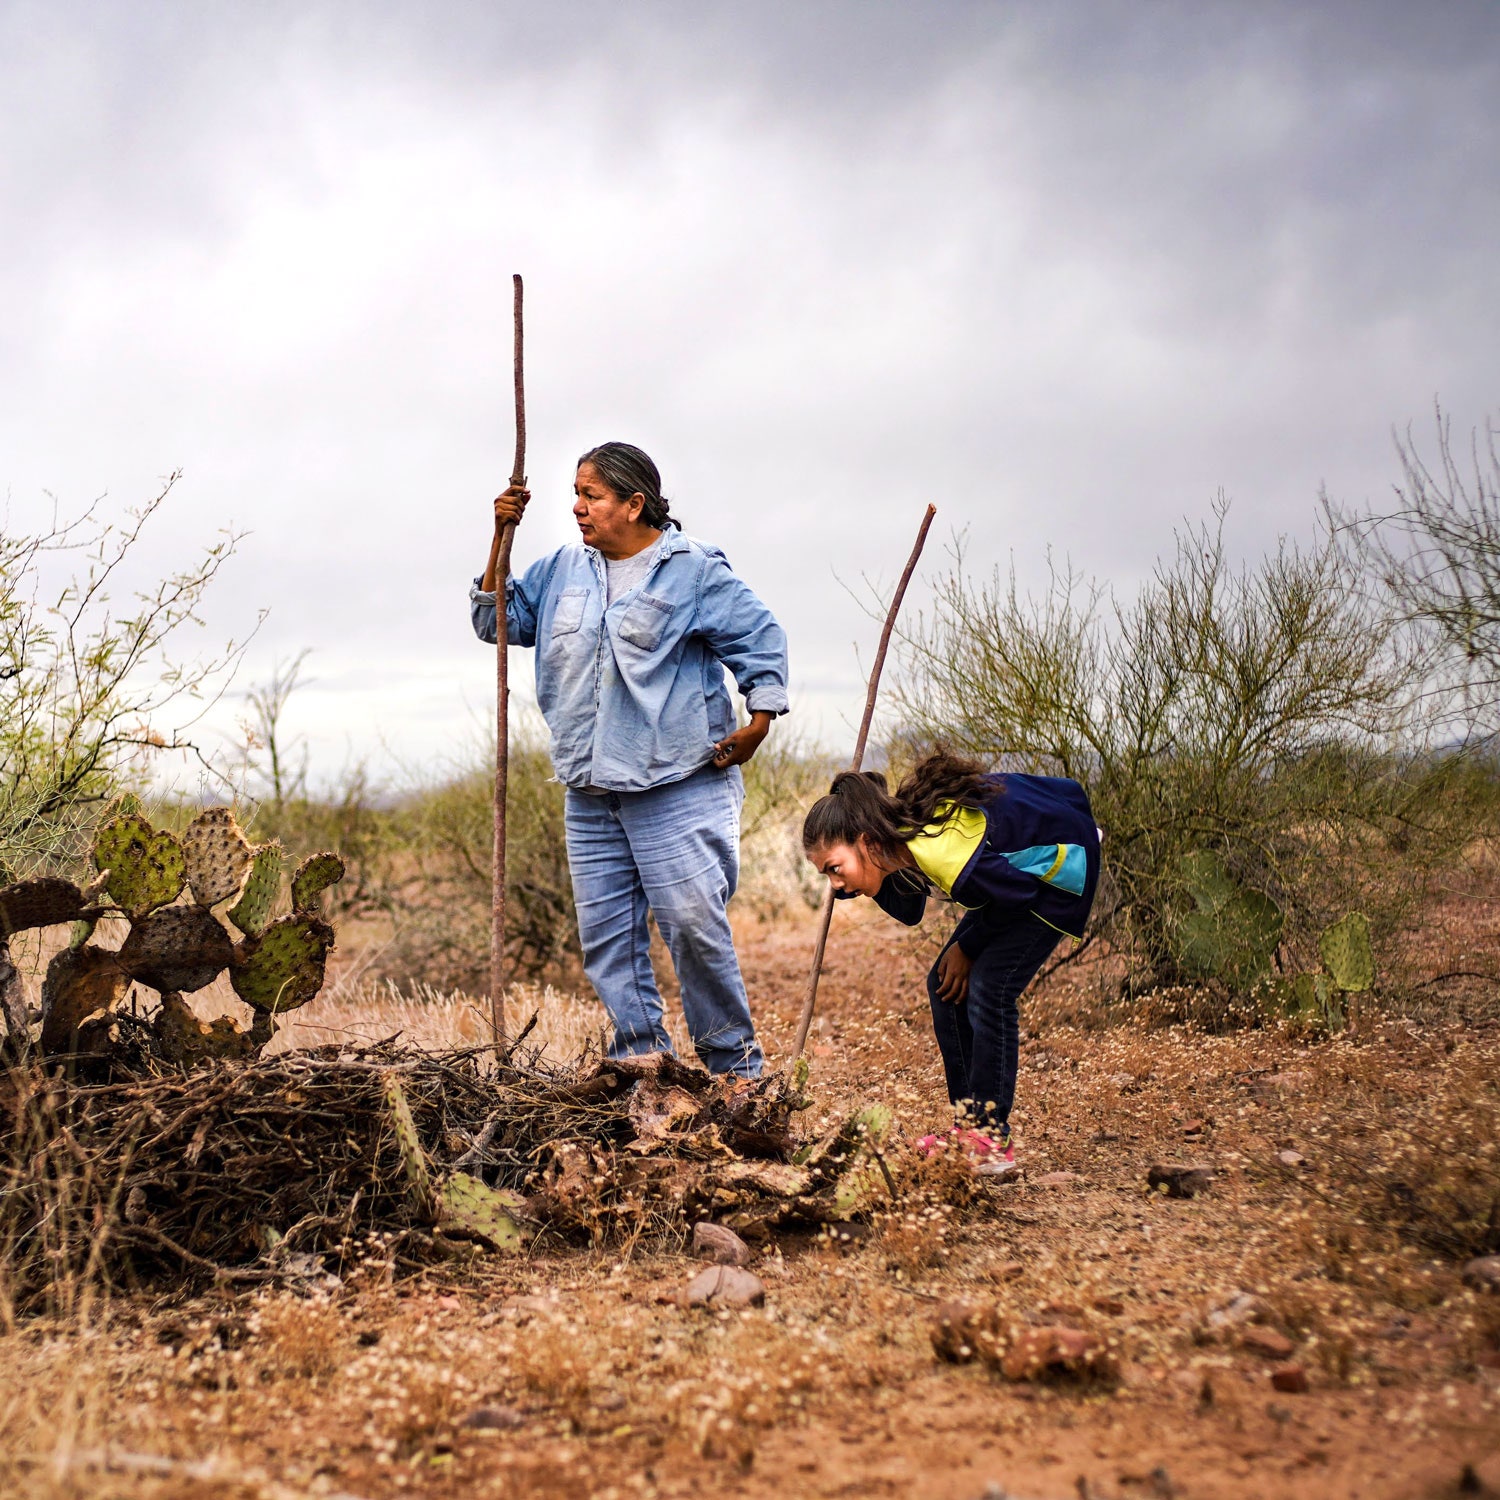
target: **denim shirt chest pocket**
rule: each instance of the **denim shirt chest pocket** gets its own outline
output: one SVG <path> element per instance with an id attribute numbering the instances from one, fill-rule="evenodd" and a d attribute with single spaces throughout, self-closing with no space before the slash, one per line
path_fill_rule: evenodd
<path id="1" fill-rule="evenodd" d="M 588 587 L 573 586 L 560 591 L 553 609 L 550 632 L 540 656 L 557 676 L 552 688 L 557 696 L 571 699 L 580 694 L 591 697 L 593 689 L 593 663 L 597 650 L 599 635 L 597 610 L 592 611 L 593 623 L 589 626 L 592 598 Z"/>
<path id="2" fill-rule="evenodd" d="M 571 587 L 562 591 L 558 598 L 553 614 L 551 632 L 553 638 L 577 632 L 582 624 L 589 596 L 589 589 L 581 587 Z"/>
<path id="3" fill-rule="evenodd" d="M 658 648 L 673 610 L 672 602 L 640 592 L 629 605 L 615 632 L 618 639 L 644 652 L 653 652 Z"/>

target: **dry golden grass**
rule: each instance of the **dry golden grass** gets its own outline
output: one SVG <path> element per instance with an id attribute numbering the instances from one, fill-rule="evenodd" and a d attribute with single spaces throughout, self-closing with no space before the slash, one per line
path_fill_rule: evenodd
<path id="1" fill-rule="evenodd" d="M 404 988 L 377 977 L 367 954 L 339 955 L 323 992 L 311 1003 L 283 1017 L 267 1055 L 316 1046 L 372 1042 L 396 1036 L 415 1048 L 438 1051 L 485 1045 L 491 1037 L 489 1000 L 459 991 L 440 991 L 425 985 Z M 601 1048 L 608 1036 L 607 1015 L 595 997 L 539 984 L 517 983 L 506 992 L 507 1027 L 513 1035 L 535 1015 L 537 1019 L 527 1043 L 540 1047 L 548 1060 L 562 1062 Z M 232 991 L 227 975 L 221 975 L 208 986 L 188 997 L 191 1010 L 205 1022 L 227 1015 L 243 1029 L 250 1025 L 253 1013 Z M 56 933 L 43 945 L 32 932 L 16 938 L 15 959 L 25 978 L 30 1004 L 39 1004 L 41 973 L 58 945 Z M 673 987 L 668 983 L 664 1022 L 679 1052 L 691 1057 L 690 1043 Z M 148 1016 L 157 1005 L 155 993 L 136 986 L 125 1002 Z M 124 924 L 114 923 L 115 932 L 101 932 L 106 947 L 123 937 Z"/>

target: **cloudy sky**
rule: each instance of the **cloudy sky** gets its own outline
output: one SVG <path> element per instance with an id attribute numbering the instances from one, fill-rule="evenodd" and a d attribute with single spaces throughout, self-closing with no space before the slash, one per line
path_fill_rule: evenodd
<path id="1" fill-rule="evenodd" d="M 688 532 L 717 541 L 790 629 L 798 722 L 813 739 L 845 744 L 873 627 L 843 585 L 894 577 L 929 499 L 942 533 L 967 528 L 971 558 L 1036 574 L 1050 549 L 1127 589 L 1222 486 L 1239 551 L 1312 530 L 1319 485 L 1345 501 L 1381 500 L 1395 475 L 1391 427 L 1428 429 L 1435 396 L 1465 430 L 1499 409 L 1500 15 L 1492 4 L 842 3 L 612 3 L 232 4 L 0 2 L 0 483 L 9 527 L 29 527 L 50 503 L 145 500 L 168 470 L 185 471 L 142 566 L 176 564 L 228 526 L 250 531 L 208 607 L 204 646 L 270 613 L 245 662 L 242 686 L 305 647 L 313 680 L 289 714 L 327 775 L 353 755 L 434 765 L 469 739 L 492 705 L 492 657 L 471 638 L 464 592 L 487 546 L 489 501 L 511 465 L 509 275 L 526 275 L 532 511 L 516 543 L 520 563 L 571 540 L 570 467 L 581 448 L 617 436 L 652 451 Z"/>

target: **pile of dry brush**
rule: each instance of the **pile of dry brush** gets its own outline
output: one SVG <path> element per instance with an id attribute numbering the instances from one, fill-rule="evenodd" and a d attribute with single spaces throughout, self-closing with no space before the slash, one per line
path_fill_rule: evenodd
<path id="1" fill-rule="evenodd" d="M 354 1050 L 335 1047 L 252 1060 L 230 1059 L 89 1083 L 36 1064 L 0 1072 L 0 1261 L 16 1311 L 56 1304 L 66 1288 L 337 1275 L 372 1253 L 416 1265 L 478 1245 L 501 1251 L 520 1249 L 547 1235 L 574 1242 L 680 1236 L 697 1218 L 712 1217 L 753 1238 L 777 1224 L 842 1221 L 885 1195 L 889 1180 L 879 1146 L 889 1119 L 876 1108 L 799 1150 L 790 1126 L 803 1101 L 791 1081 L 715 1078 L 668 1055 L 556 1067 L 518 1043 L 498 1058 L 490 1047 L 439 1055 L 406 1051 L 389 1042 Z"/>
<path id="2" fill-rule="evenodd" d="M 525 1042 L 435 1055 L 384 1045 L 261 1056 L 281 1016 L 318 994 L 335 934 L 320 914 L 321 895 L 344 876 L 343 860 L 329 851 L 309 856 L 286 881 L 280 844 L 250 845 L 229 808 L 205 809 L 176 837 L 124 803 L 96 832 L 90 885 L 49 877 L 0 886 L 0 1287 L 11 1309 L 67 1303 L 77 1289 L 158 1279 L 251 1281 L 333 1275 L 372 1253 L 417 1263 L 474 1244 L 514 1252 L 545 1234 L 593 1241 L 679 1234 L 696 1219 L 711 1216 L 752 1237 L 784 1222 L 828 1223 L 860 1210 L 889 1175 L 879 1150 L 890 1117 L 873 1108 L 799 1150 L 791 1130 L 803 1079 L 716 1079 L 667 1055 L 553 1066 Z M 48 964 L 39 1014 L 29 1011 L 6 945 L 15 934 L 71 923 L 70 941 Z M 184 998 L 224 972 L 256 1017 L 250 1030 L 200 1019 Z M 129 933 L 114 950 L 90 941 L 103 916 L 124 917 Z M 159 992 L 153 1019 L 123 1008 L 131 984 Z"/>

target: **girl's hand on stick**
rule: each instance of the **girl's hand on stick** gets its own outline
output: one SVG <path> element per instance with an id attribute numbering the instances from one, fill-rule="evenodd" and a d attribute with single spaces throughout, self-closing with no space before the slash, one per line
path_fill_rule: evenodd
<path id="1" fill-rule="evenodd" d="M 508 524 L 515 524 L 520 522 L 531 496 L 528 488 L 512 485 L 494 500 L 494 513 L 497 530 Z"/>
<path id="2" fill-rule="evenodd" d="M 960 1003 L 966 998 L 972 962 L 957 944 L 951 944 L 941 955 L 937 964 L 937 994 L 939 999 L 949 1003 Z"/>

